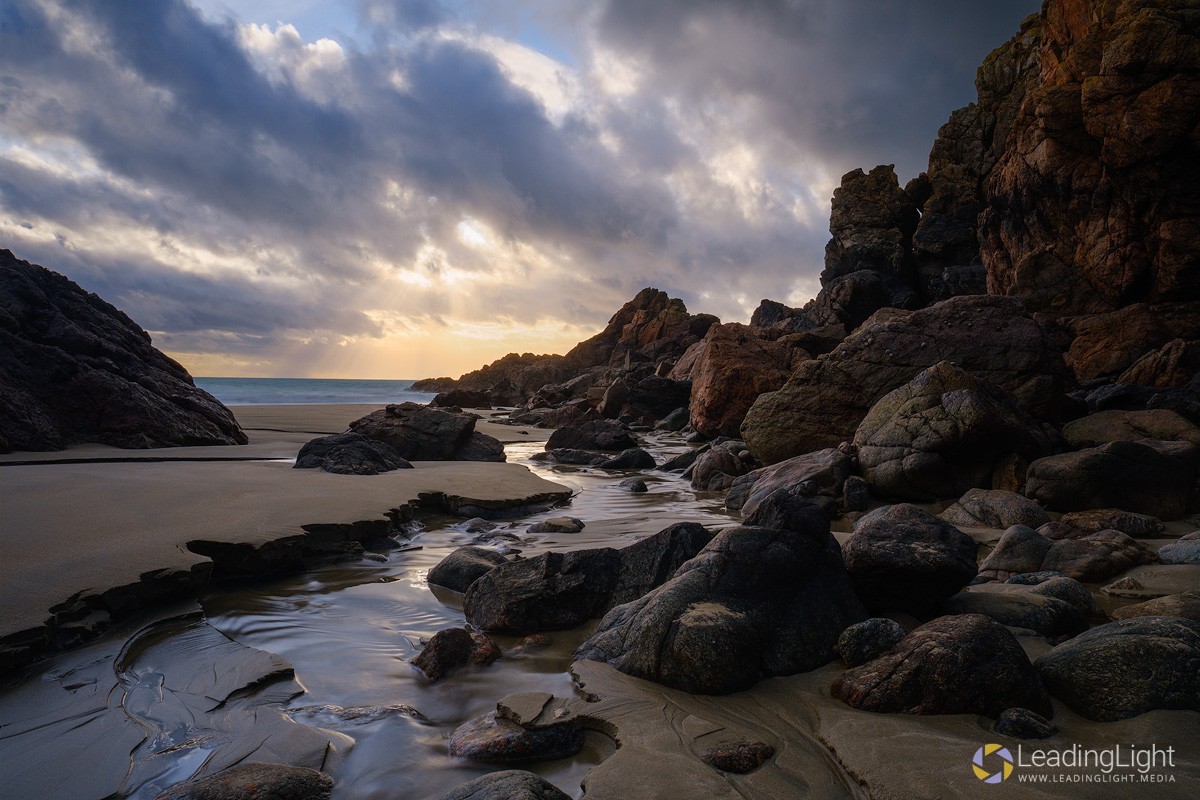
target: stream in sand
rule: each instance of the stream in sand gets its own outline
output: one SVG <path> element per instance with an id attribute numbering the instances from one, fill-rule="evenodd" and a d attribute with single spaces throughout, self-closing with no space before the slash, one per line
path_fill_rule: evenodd
<path id="1" fill-rule="evenodd" d="M 426 639 L 443 628 L 464 625 L 460 595 L 428 586 L 426 572 L 455 548 L 476 542 L 459 519 L 428 515 L 386 559 L 336 563 L 262 584 L 224 587 L 201 598 L 199 604 L 163 610 L 155 619 L 130 622 L 87 647 L 55 656 L 34 677 L 0 695 L 6 709 L 0 744 L 10 778 L 4 797 L 151 798 L 204 764 L 278 760 L 324 767 L 337 776 L 334 798 L 434 798 L 455 786 L 499 767 L 454 760 L 447 753 L 447 737 L 459 724 L 494 709 L 497 700 L 509 693 L 538 690 L 569 697 L 577 693 L 568 672 L 572 653 L 592 627 L 548 634 L 549 644 L 523 647 L 517 637 L 495 636 L 505 656 L 490 667 L 469 667 L 433 684 L 408 664 Z M 495 541 L 529 555 L 553 549 L 627 545 L 678 521 L 689 520 L 715 527 L 731 524 L 720 494 L 696 493 L 677 473 L 645 472 L 649 493 L 635 495 L 616 486 L 629 472 L 529 462 L 541 443 L 506 445 L 508 459 L 576 491 L 570 505 L 516 521 L 501 521 L 495 532 L 517 539 Z M 585 772 L 613 751 L 613 741 L 590 731 L 585 749 L 575 758 L 526 765 L 576 797 Z M 577 534 L 528 534 L 526 528 L 539 519 L 567 514 L 585 520 L 586 528 Z M 689 448 L 678 435 L 643 436 L 658 463 Z"/>

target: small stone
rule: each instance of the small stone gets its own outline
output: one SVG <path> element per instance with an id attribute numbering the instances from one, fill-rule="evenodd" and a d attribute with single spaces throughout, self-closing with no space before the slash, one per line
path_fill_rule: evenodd
<path id="1" fill-rule="evenodd" d="M 776 748 L 763 742 L 736 741 L 720 743 L 706 752 L 702 757 L 705 762 L 721 771 L 737 774 L 747 774 L 759 768 L 776 753 Z"/>
<path id="2" fill-rule="evenodd" d="M 532 525 L 528 529 L 528 533 L 576 533 L 582 530 L 586 526 L 583 522 L 575 517 L 560 517 L 550 518 Z"/>
<path id="3" fill-rule="evenodd" d="M 1057 728 L 1051 722 L 1041 715 L 1031 710 L 1024 708 L 1015 707 L 1007 709 L 1000 714 L 993 726 L 995 732 L 1015 738 L 1026 739 L 1045 739 L 1057 733 Z"/>
<path id="4" fill-rule="evenodd" d="M 618 487 L 626 491 L 633 493 L 643 493 L 648 492 L 648 488 L 644 480 L 637 478 L 628 478 L 619 482 Z"/>

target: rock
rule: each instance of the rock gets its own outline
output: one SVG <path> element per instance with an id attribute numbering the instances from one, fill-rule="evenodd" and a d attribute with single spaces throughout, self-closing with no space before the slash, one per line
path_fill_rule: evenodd
<path id="1" fill-rule="evenodd" d="M 512 763 L 530 761 L 546 761 L 573 756 L 582 749 L 584 739 L 583 730 L 576 721 L 568 721 L 558 725 L 530 730 L 499 716 L 497 712 L 490 712 L 461 724 L 450 736 L 449 748 L 450 756 L 474 761 L 498 763 Z"/>
<path id="2" fill-rule="evenodd" d="M 604 395 L 597 409 L 601 415 L 609 419 L 614 419 L 620 416 L 629 398 L 629 386 L 622 378 L 613 381 L 605 391 Z"/>
<path id="3" fill-rule="evenodd" d="M 1132 576 L 1125 576 L 1101 588 L 1101 592 L 1107 595 L 1121 597 L 1142 597 L 1146 587 L 1142 583 Z"/>
<path id="4" fill-rule="evenodd" d="M 335 474 L 373 475 L 397 469 L 411 469 L 412 465 L 386 444 L 355 433 L 347 433 L 337 435 L 320 437 L 310 441 L 302 447 L 293 467 L 303 469 L 320 468 Z"/>
<path id="5" fill-rule="evenodd" d="M 878 400 L 860 424 L 853 438 L 863 474 L 875 493 L 908 500 L 929 500 L 960 495 L 969 489 L 990 487 L 995 467 L 1002 458 L 1014 453 L 1029 460 L 1050 452 L 1048 440 L 1010 394 L 999 390 L 947 362 L 939 362 Z"/>
<path id="6" fill-rule="evenodd" d="M 648 492 L 648 488 L 644 480 L 640 478 L 633 477 L 621 481 L 618 485 L 619 488 L 632 493 L 644 493 Z"/>
<path id="7" fill-rule="evenodd" d="M 975 488 L 968 491 L 938 516 L 956 527 L 974 527 L 1004 529 L 1017 525 L 1036 528 L 1050 521 L 1044 509 L 1035 501 L 1013 492 Z"/>
<path id="8" fill-rule="evenodd" d="M 603 548 L 581 550 L 564 553 L 551 552 L 509 563 L 487 573 L 471 585 L 464 599 L 464 612 L 469 623 L 483 630 L 517 634 L 570 628 L 602 615 L 614 606 L 640 597 L 669 578 L 679 566 L 695 555 L 713 536 L 701 526 L 693 523 L 680 523 L 671 526 L 646 539 L 621 549 Z"/>
<path id="9" fill-rule="evenodd" d="M 425 391 L 446 392 L 455 389 L 474 391 L 487 391 L 494 405 L 522 405 L 541 387 L 563 381 L 577 374 L 581 367 L 569 361 L 561 355 L 543 355 L 510 353 L 496 361 L 477 370 L 465 374 L 456 380 L 445 378 L 419 380 L 411 386 L 411 391 Z"/>
<path id="10" fill-rule="evenodd" d="M 616 422 L 596 420 L 577 426 L 566 426 L 555 430 L 544 446 L 547 451 L 563 448 L 582 450 L 624 451 L 637 446 L 636 440 L 624 426 Z"/>
<path id="11" fill-rule="evenodd" d="M 1034 662 L 1049 692 L 1081 715 L 1095 721 L 1111 721 L 1128 718 L 1156 709 L 1182 709 L 1200 711 L 1200 623 L 1177 617 L 1148 617 L 1126 619 L 1093 628 L 1043 654 Z"/>
<path id="12" fill-rule="evenodd" d="M 859 512 L 866 511 L 870 504 L 870 496 L 869 487 L 866 480 L 856 475 L 848 476 L 843 485 L 842 499 L 844 510 L 848 512 Z"/>
<path id="13" fill-rule="evenodd" d="M 845 174 L 833 195 L 830 223 L 832 238 L 826 247 L 825 268 L 820 277 L 823 287 L 836 278 L 861 270 L 882 272 L 897 278 L 906 278 L 910 273 L 911 240 L 920 216 L 911 197 L 901 189 L 892 165 L 880 165 L 866 174 L 859 168 Z"/>
<path id="14" fill-rule="evenodd" d="M 1163 389 L 1151 387 L 1121 384 L 1105 384 L 1083 393 L 1083 399 L 1089 411 L 1094 412 L 1113 409 L 1122 410 L 1140 410 L 1162 408 L 1176 411 L 1193 423 L 1200 424 L 1200 377 L 1184 388 L 1169 388 Z"/>
<path id="15" fill-rule="evenodd" d="M 689 450 L 668 460 L 658 467 L 663 471 L 684 471 L 691 467 L 695 462 L 706 450 L 702 448 L 698 448 Z"/>
<path id="16" fill-rule="evenodd" d="M 429 405 L 441 408 L 457 407 L 455 408 L 492 409 L 492 398 L 486 391 L 475 391 L 457 388 L 438 393 L 429 403 Z"/>
<path id="17" fill-rule="evenodd" d="M 1061 321 L 1069 333 L 1073 335 L 1065 356 L 1067 364 L 1081 381 L 1118 377 L 1144 356 L 1179 336 L 1200 337 L 1200 322 L 1195 318 L 1200 305 L 1193 303 L 1154 305 L 1135 303 L 1116 310 L 1067 318 Z"/>
<path id="18" fill-rule="evenodd" d="M 1051 580 L 1055 578 L 1064 577 L 1061 572 L 1053 571 L 1043 570 L 1027 573 L 1022 573 L 1013 575 L 1003 582 L 1007 584 L 1035 586 Z"/>
<path id="19" fill-rule="evenodd" d="M 505 770 L 486 774 L 459 786 L 448 793 L 441 796 L 438 800 L 570 800 L 570 797 L 538 775 L 520 770 Z"/>
<path id="20" fill-rule="evenodd" d="M 940 603 L 939 610 L 945 614 L 981 614 L 1006 626 L 1031 630 L 1050 638 L 1077 634 L 1087 629 L 1087 624 L 1081 611 L 1070 603 L 1052 596 L 1037 595 L 1030 592 L 1021 594 L 992 591 L 964 591 Z"/>
<path id="21" fill-rule="evenodd" d="M 905 638 L 906 632 L 900 624 L 891 619 L 883 618 L 871 618 L 847 627 L 840 635 L 834 649 L 837 654 L 848 667 L 855 667 L 870 661 L 886 652 Z"/>
<path id="22" fill-rule="evenodd" d="M 494 641 L 482 633 L 469 631 L 463 628 L 449 628 L 436 633 L 411 663 L 420 670 L 432 682 L 437 682 L 455 670 L 470 663 L 488 666 L 500 657 L 501 653 Z"/>
<path id="23" fill-rule="evenodd" d="M 1051 549 L 1053 541 L 1025 525 L 1013 525 L 1006 530 L 991 552 L 980 565 L 979 575 L 998 580 L 1007 580 L 1010 576 L 1040 571 L 1047 552 Z"/>
<path id="24" fill-rule="evenodd" d="M 793 362 L 793 350 L 780 342 L 759 337 L 752 328 L 736 323 L 711 326 L 700 346 L 700 350 L 690 374 L 692 389 L 690 401 L 690 423 L 694 429 L 710 436 L 726 435 L 736 437 L 745 414 L 759 394 L 779 389 L 787 379 Z M 803 351 L 796 351 L 796 359 L 808 357 Z"/>
<path id="25" fill-rule="evenodd" d="M 1008 708 L 1000 714 L 993 726 L 994 732 L 1010 737 L 1022 739 L 1045 739 L 1057 733 L 1057 728 L 1048 719 L 1037 713 L 1025 708 Z"/>
<path id="26" fill-rule="evenodd" d="M 706 751 L 701 757 L 704 762 L 721 771 L 736 774 L 747 774 L 759 768 L 776 754 L 776 748 L 763 742 L 735 741 L 737 742 L 723 742 Z"/>
<path id="27" fill-rule="evenodd" d="M 1059 519 L 1060 523 L 1083 533 L 1093 533 L 1105 530 L 1115 530 L 1136 538 L 1152 538 L 1161 534 L 1165 527 L 1158 519 L 1150 516 L 1113 509 L 1093 509 L 1093 510 L 1063 514 Z"/>
<path id="28" fill-rule="evenodd" d="M 1162 546 L 1158 551 L 1158 556 L 1163 564 L 1191 564 L 1200 565 L 1200 540 L 1192 540 L 1190 541 L 1180 541 Z"/>
<path id="29" fill-rule="evenodd" d="M 755 463 L 749 459 L 744 460 L 737 455 L 745 446 L 738 442 L 735 447 L 713 446 L 698 456 L 689 470 L 690 484 L 694 489 L 713 491 L 727 490 L 735 478 L 746 474 L 754 469 Z"/>
<path id="30" fill-rule="evenodd" d="M 493 551 L 473 546 L 466 546 L 457 549 L 445 557 L 429 571 L 427 579 L 430 584 L 442 586 L 460 592 L 466 592 L 469 586 L 480 576 L 506 561 L 503 556 Z"/>
<path id="31" fill-rule="evenodd" d="M 635 447 L 622 452 L 617 456 L 601 462 L 598 466 L 605 469 L 654 469 L 657 465 L 653 456 L 643 449 Z"/>
<path id="32" fill-rule="evenodd" d="M 881 310 L 831 352 L 817 359 L 801 362 L 781 390 L 761 395 L 748 411 L 741 432 L 755 455 L 768 464 L 850 440 L 871 407 L 888 393 L 912 380 L 920 371 L 946 360 L 968 373 L 982 375 L 995 386 L 1013 393 L 1027 413 L 1040 420 L 1056 417 L 1065 378 L 1065 365 L 1044 328 L 1014 299 L 987 296 L 955 297 L 919 311 Z"/>
<path id="33" fill-rule="evenodd" d="M 976 545 L 973 539 L 951 525 L 912 505 L 902 504 L 880 509 L 861 519 L 841 550 L 856 592 L 870 611 L 899 610 L 921 615 L 935 604 L 955 594 L 976 576 Z"/>
<path id="34" fill-rule="evenodd" d="M 690 416 L 687 406 L 678 408 L 669 413 L 655 425 L 656 429 L 673 432 L 677 432 L 683 429 L 689 422 Z"/>
<path id="35" fill-rule="evenodd" d="M 1050 509 L 1064 512 L 1113 507 L 1170 520 L 1185 516 L 1191 507 L 1191 492 L 1196 480 L 1196 465 L 1186 452 L 1179 456 L 1149 444 L 1148 440 L 1140 442 L 1117 441 L 1098 447 L 1043 458 L 1033 462 L 1028 469 L 1026 493 Z"/>
<path id="36" fill-rule="evenodd" d="M 1193 270 L 1200 233 L 1194 211 L 1200 201 L 1200 169 L 1196 162 L 1194 132 L 1200 120 L 1194 79 L 1200 35 L 1189 0 L 1103 4 L 1061 1 L 1044 6 L 1038 73 L 1023 97 L 1000 158 L 987 183 L 986 206 L 979 223 L 982 260 L 988 267 L 989 291 L 1024 298 L 1033 308 L 1061 313 L 1088 313 L 1140 302 L 1196 298 L 1197 282 Z"/>
<path id="37" fill-rule="evenodd" d="M 473 415 L 445 411 L 407 402 L 399 404 L 392 404 L 350 423 L 350 431 L 389 445 L 403 458 L 410 460 L 467 460 L 504 461 L 503 445 L 493 438 L 474 431 L 476 419 Z"/>
<path id="38" fill-rule="evenodd" d="M 681 300 L 669 297 L 666 293 L 652 288 L 645 288 L 615 313 L 603 331 L 589 339 L 576 345 L 565 357 L 569 363 L 588 366 L 599 365 L 621 367 L 628 358 L 641 358 L 653 363 L 666 359 L 676 360 L 693 344 L 699 341 L 711 326 L 719 322 L 716 317 L 706 314 L 690 315 Z"/>
<path id="39" fill-rule="evenodd" d="M 176 785 L 159 794 L 155 800 L 274 800 L 281 797 L 290 800 L 329 800 L 334 782 L 329 776 L 316 770 L 279 764 L 241 763 L 206 777 L 193 779 Z"/>
<path id="40" fill-rule="evenodd" d="M 794 530 L 804 532 L 813 513 L 820 513 L 827 516 L 826 509 L 819 501 L 823 499 L 807 495 L 795 489 L 771 493 L 742 519 L 745 526 L 782 530 Z"/>
<path id="41" fill-rule="evenodd" d="M 1076 579 L 1064 576 L 1055 576 L 1031 585 L 1030 594 L 1056 598 L 1064 601 L 1075 607 L 1086 617 L 1102 617 L 1103 613 L 1092 594 Z"/>
<path id="42" fill-rule="evenodd" d="M 1194 590 L 1165 596 L 1121 607 L 1112 613 L 1113 618 L 1119 620 L 1151 616 L 1180 617 L 1200 624 L 1200 591 Z"/>
<path id="43" fill-rule="evenodd" d="M 577 518 L 563 516 L 550 518 L 534 524 L 527 529 L 529 533 L 576 533 L 580 531 L 585 527 L 585 523 Z"/>
<path id="44" fill-rule="evenodd" d="M 597 466 L 609 460 L 607 456 L 589 451 L 566 448 L 557 448 L 530 455 L 530 460 L 534 461 L 556 463 L 567 465 L 576 465 Z"/>
<path id="45" fill-rule="evenodd" d="M 604 661 L 624 673 L 698 694 L 722 694 L 749 688 L 762 676 L 785 675 L 815 668 L 833 659 L 832 648 L 843 628 L 863 617 L 862 608 L 850 589 L 837 546 L 822 515 L 814 507 L 800 530 L 774 530 L 741 526 L 722 530 L 696 557 L 679 568 L 674 577 L 636 601 L 611 609 L 595 632 L 576 652 L 575 658 Z"/>
<path id="46" fill-rule="evenodd" d="M 1079 449 L 1099 446 L 1110 442 L 1149 439 L 1165 441 L 1186 441 L 1200 446 L 1200 427 L 1190 422 L 1177 412 L 1165 409 L 1152 409 L 1140 411 L 1110 410 L 1089 415 L 1066 424 L 1061 434 L 1069 449 Z"/>
<path id="47" fill-rule="evenodd" d="M 0 452 L 60 450 L 74 443 L 92 442 L 127 448 L 246 444 L 248 440 L 229 410 L 208 393 L 196 387 L 186 369 L 152 346 L 150 336 L 121 311 L 59 274 L 17 258 L 8 250 L 0 249 Z"/>
<path id="48" fill-rule="evenodd" d="M 1188 386 L 1200 372 L 1200 341 L 1176 338 L 1156 350 L 1152 350 L 1141 357 L 1118 377 L 1117 383 L 1170 388 L 1182 388 Z"/>
<path id="49" fill-rule="evenodd" d="M 893 274 L 868 270 L 859 270 L 832 280 L 825 284 L 811 305 L 804 310 L 807 318 L 814 326 L 839 326 L 846 332 L 852 331 L 860 326 L 878 310 L 889 307 L 915 309 L 922 305 L 915 292 L 905 281 Z"/>
<path id="50" fill-rule="evenodd" d="M 1051 704 L 1040 679 L 1015 637 L 1004 626 L 977 613 L 940 617 L 917 628 L 885 655 L 841 674 L 831 685 L 831 696 L 857 709 L 886 713 L 931 714 L 975 713 L 995 718 L 1006 709 L 1016 706 L 1031 709 L 1046 716 L 1052 713 Z"/>
<path id="51" fill-rule="evenodd" d="M 668 417 L 682 406 L 683 410 L 683 419 L 674 430 L 680 429 L 687 424 L 687 407 L 692 389 L 691 380 L 677 380 L 661 375 L 653 375 L 642 378 L 630 388 L 628 404 L 633 413 L 649 419 L 658 419 Z"/>
<path id="52" fill-rule="evenodd" d="M 744 516 L 753 512 L 757 505 L 774 492 L 809 484 L 815 489 L 815 493 L 831 497 L 839 496 L 843 486 L 853 469 L 853 461 L 848 455 L 835 448 L 827 449 L 795 457 L 773 465 L 751 471 L 733 481 L 726 499 L 726 507 L 731 510 L 740 510 Z"/>

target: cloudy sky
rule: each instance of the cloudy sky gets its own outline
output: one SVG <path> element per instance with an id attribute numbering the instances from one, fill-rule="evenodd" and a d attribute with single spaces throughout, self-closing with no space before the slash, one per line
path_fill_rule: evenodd
<path id="1" fill-rule="evenodd" d="M 846 170 L 894 162 L 902 184 L 924 168 L 931 141 L 951 110 L 974 99 L 974 69 L 1039 3 L 1032 0 L 315 0 L 61 0 L 3 0 L 0 17 L 0 247 L 65 274 L 124 310 L 196 375 L 406 378 L 460 373 L 512 351 L 560 352 L 594 332 L 639 289 L 651 284 L 727 321 L 744 321 L 764 296 L 798 305 L 817 292 L 832 191 Z"/>

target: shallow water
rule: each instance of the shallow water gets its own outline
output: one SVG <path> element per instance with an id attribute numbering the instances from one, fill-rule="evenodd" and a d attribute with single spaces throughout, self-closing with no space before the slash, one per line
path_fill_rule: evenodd
<path id="1" fill-rule="evenodd" d="M 572 653 L 592 627 L 550 633 L 547 646 L 524 646 L 517 637 L 495 636 L 505 656 L 490 667 L 468 667 L 432 685 L 408 663 L 424 641 L 443 628 L 464 625 L 459 596 L 441 589 L 436 596 L 425 581 L 429 569 L 457 547 L 474 543 L 475 535 L 463 531 L 462 519 L 428 517 L 380 561 L 338 563 L 259 585 L 223 588 L 200 598 L 207 623 L 238 644 L 261 651 L 221 652 L 226 662 L 207 663 L 212 629 L 192 618 L 171 618 L 133 633 L 114 634 L 88 648 L 59 656 L 45 671 L 7 698 L 20 697 L 23 710 L 38 708 L 52 688 L 62 693 L 64 678 L 89 665 L 91 686 L 115 679 L 95 714 L 105 711 L 95 739 L 146 736 L 139 745 L 90 750 L 87 769 L 112 777 L 105 781 L 76 780 L 59 796 L 104 798 L 124 773 L 119 796 L 151 800 L 162 788 L 188 776 L 216 752 L 215 745 L 246 734 L 238 725 L 269 708 L 280 723 L 300 722 L 277 736 L 315 727 L 333 733 L 323 762 L 336 776 L 335 800 L 406 797 L 433 798 L 467 780 L 503 766 L 474 764 L 448 757 L 447 737 L 463 721 L 495 709 L 496 701 L 509 693 L 538 690 L 568 697 L 576 692 L 568 672 Z M 695 493 L 678 474 L 606 470 L 529 462 L 541 444 L 514 444 L 506 446 L 509 462 L 524 463 L 540 475 L 576 491 L 570 505 L 516 521 L 498 522 L 496 545 L 525 553 L 599 546 L 624 546 L 683 519 L 718 527 L 732 523 L 719 494 Z M 271 674 L 269 654 L 280 656 L 294 667 L 295 679 L 221 698 L 213 709 L 171 685 L 204 686 L 195 693 L 211 701 L 223 670 L 240 658 Z M 526 765 L 577 798 L 584 773 L 614 750 L 614 742 L 591 731 L 584 750 L 574 758 Z M 538 519 L 566 514 L 586 521 L 579 534 L 527 534 L 526 529 Z M 645 435 L 646 445 L 659 463 L 689 447 L 676 435 Z M 52 763 L 57 757 L 54 736 L 14 748 Z M 651 491 L 635 495 L 617 488 L 620 479 L 640 473 Z M 10 756 L 21 732 L 11 725 L 0 735 Z M 308 752 L 324 743 L 305 740 L 299 746 Z M 237 716 L 235 723 L 209 719 L 220 714 Z M 258 761 L 273 747 L 251 752 Z"/>

